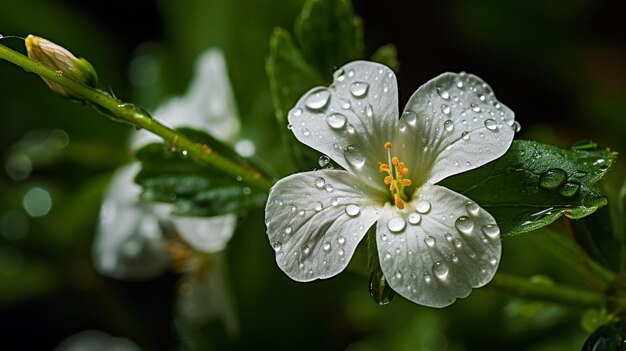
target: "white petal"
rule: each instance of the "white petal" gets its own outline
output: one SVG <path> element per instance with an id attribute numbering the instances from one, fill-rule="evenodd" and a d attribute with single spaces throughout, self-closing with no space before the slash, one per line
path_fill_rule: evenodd
<path id="1" fill-rule="evenodd" d="M 276 259 L 280 268 L 295 281 L 307 281 L 332 277 L 345 269 L 357 246 L 367 231 L 378 218 L 380 205 L 369 200 L 358 186 L 358 181 L 346 171 L 334 170 L 322 170 L 295 174 L 282 179 L 276 183 L 270 192 L 265 213 L 267 232 L 270 242 L 276 253 Z"/>
<path id="2" fill-rule="evenodd" d="M 93 247 L 93 259 L 95 267 L 100 273 L 115 278 L 136 280 L 152 278 L 164 272 L 169 264 L 169 257 L 163 244 L 162 230 L 160 221 L 150 205 L 139 203 L 140 187 L 132 181 L 139 168 L 139 163 L 134 163 L 119 170 L 113 178 L 101 207 L 98 227 Z"/>
<path id="3" fill-rule="evenodd" d="M 382 177 L 378 176 L 378 162 L 386 162 L 387 156 L 384 143 L 391 140 L 397 132 L 398 118 L 398 101 L 396 76 L 388 67 L 373 62 L 355 61 L 344 66 L 336 72 L 333 84 L 329 87 L 317 87 L 312 89 L 303 96 L 289 113 L 288 118 L 292 131 L 299 141 L 328 156 L 344 168 L 354 174 L 359 175 L 362 181 L 385 193 Z"/>
<path id="4" fill-rule="evenodd" d="M 233 94 L 228 75 L 225 59 L 222 52 L 217 49 L 209 49 L 200 55 L 196 62 L 195 75 L 185 96 L 172 98 L 160 106 L 154 114 L 154 118 L 159 120 L 172 127 L 191 127 L 202 130 L 222 141 L 231 142 L 239 132 L 240 124 Z M 142 130 L 134 134 L 131 144 L 133 149 L 137 149 L 150 142 L 161 142 L 160 138 L 151 133 Z"/>
<path id="5" fill-rule="evenodd" d="M 413 94 L 405 108 L 402 119 L 407 128 L 400 136 L 404 144 L 411 147 L 403 153 L 407 159 L 401 158 L 410 170 L 424 170 L 422 175 L 416 179 L 418 184 L 427 181 L 433 185 L 448 176 L 476 168 L 500 157 L 508 150 L 513 138 L 514 113 L 497 100 L 491 88 L 481 78 L 465 73 L 445 73 L 424 84 Z"/>
<path id="6" fill-rule="evenodd" d="M 236 225 L 236 216 L 233 214 L 218 216 L 206 218 L 207 217 L 191 217 L 171 216 L 170 219 L 174 224 L 180 235 L 185 241 L 195 249 L 202 252 L 210 253 L 219 251 L 224 249 L 227 243 L 232 236 Z"/>
<path id="7" fill-rule="evenodd" d="M 480 287 L 491 281 L 499 263 L 501 252 L 501 245 L 498 228 L 492 216 L 465 197 L 441 186 L 425 184 L 417 192 L 417 197 L 402 212 L 387 204 L 377 226 L 377 244 L 381 267 L 389 284 L 397 293 L 416 303 L 432 307 L 444 307 L 450 305 L 458 298 L 463 298 L 468 296 L 472 288 Z"/>

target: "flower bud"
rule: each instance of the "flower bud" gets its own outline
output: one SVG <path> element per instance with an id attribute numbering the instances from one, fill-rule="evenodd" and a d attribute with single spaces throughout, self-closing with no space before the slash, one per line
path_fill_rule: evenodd
<path id="1" fill-rule="evenodd" d="M 32 35 L 28 35 L 25 41 L 28 56 L 32 59 L 40 62 L 46 66 L 58 72 L 58 74 L 68 76 L 79 82 L 94 88 L 97 87 L 98 78 L 95 70 L 91 64 L 83 58 L 78 58 L 66 49 L 46 39 Z M 63 86 L 59 84 L 42 77 L 43 81 L 48 85 L 51 90 L 68 98 L 77 98 L 74 93 Z"/>

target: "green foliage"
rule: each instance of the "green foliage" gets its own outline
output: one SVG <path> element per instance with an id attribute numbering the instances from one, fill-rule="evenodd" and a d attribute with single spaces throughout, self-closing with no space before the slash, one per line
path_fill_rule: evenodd
<path id="1" fill-rule="evenodd" d="M 382 46 L 375 51 L 371 58 L 372 61 L 378 62 L 390 67 L 393 71 L 398 72 L 400 64 L 397 58 L 397 50 L 394 44 L 388 44 L 383 46 Z"/>
<path id="2" fill-rule="evenodd" d="M 475 170 L 454 176 L 443 181 L 444 185 L 469 197 L 495 217 L 504 236 L 526 233 L 547 225 L 563 215 L 573 219 L 579 219 L 588 215 L 608 203 L 596 183 L 602 178 L 615 159 L 616 153 L 609 150 L 597 151 L 589 151 L 573 149 L 562 149 L 554 146 L 531 141 L 514 141 L 511 147 L 503 157 Z"/>
<path id="3" fill-rule="evenodd" d="M 142 163 L 142 169 L 135 179 L 137 183 L 143 186 L 142 199 L 151 202 L 164 202 L 174 204 L 173 213 L 177 215 L 196 216 L 210 216 L 241 211 L 250 207 L 264 205 L 267 194 L 261 191 L 247 187 L 242 183 L 211 166 L 197 162 L 189 157 L 185 150 L 173 150 L 165 144 L 153 143 L 146 146 L 139 150 L 136 156 Z M 252 168 L 252 164 L 239 156 L 227 146 L 202 132 L 187 128 L 180 128 L 179 132 L 197 143 L 207 145 L 224 156 Z"/>

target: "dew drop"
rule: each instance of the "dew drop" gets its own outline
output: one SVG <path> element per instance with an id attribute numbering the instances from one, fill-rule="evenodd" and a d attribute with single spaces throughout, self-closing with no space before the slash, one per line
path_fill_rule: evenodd
<path id="1" fill-rule="evenodd" d="M 402 115 L 402 118 L 405 122 L 410 124 L 413 125 L 415 124 L 417 119 L 417 115 L 415 112 L 408 110 L 409 111 L 404 111 Z"/>
<path id="2" fill-rule="evenodd" d="M 324 155 L 323 155 L 319 157 L 318 162 L 318 163 L 320 167 L 324 167 L 328 165 L 330 162 L 330 158 L 328 156 Z"/>
<path id="3" fill-rule="evenodd" d="M 282 243 L 277 241 L 273 243 L 272 246 L 275 252 L 279 253 L 282 249 Z"/>
<path id="4" fill-rule="evenodd" d="M 327 183 L 327 184 L 324 185 L 325 190 L 328 192 L 332 192 L 334 189 L 332 185 L 332 184 Z"/>
<path id="5" fill-rule="evenodd" d="M 463 140 L 469 140 L 469 132 L 465 131 L 463 132 L 462 132 L 461 136 Z"/>
<path id="6" fill-rule="evenodd" d="M 318 110 L 324 108 L 328 103 L 330 99 L 330 94 L 329 90 L 325 88 L 322 88 L 311 92 L 305 101 L 305 106 L 310 109 L 314 110 Z"/>
<path id="7" fill-rule="evenodd" d="M 488 119 L 486 120 L 485 120 L 484 124 L 487 129 L 491 131 L 495 131 L 497 128 L 497 122 L 493 119 Z"/>
<path id="8" fill-rule="evenodd" d="M 449 268 L 444 264 L 443 263 L 438 261 L 433 266 L 433 272 L 437 278 L 438 278 L 443 280 L 447 278 L 449 272 Z"/>
<path id="9" fill-rule="evenodd" d="M 448 100 L 450 97 L 449 92 L 444 89 L 440 87 L 437 87 L 436 90 L 437 92 L 443 99 Z"/>
<path id="10" fill-rule="evenodd" d="M 456 84 L 457 88 L 462 89 L 463 87 L 463 83 L 462 81 L 458 81 Z"/>
<path id="11" fill-rule="evenodd" d="M 346 124 L 347 119 L 345 115 L 338 113 L 332 113 L 326 117 L 326 121 L 329 126 L 334 129 L 339 129 L 343 128 Z"/>
<path id="12" fill-rule="evenodd" d="M 492 266 L 496 266 L 498 262 L 498 261 L 497 257 L 496 257 L 492 255 L 492 256 L 489 257 L 489 262 Z"/>
<path id="13" fill-rule="evenodd" d="M 349 134 L 353 134 L 355 131 L 354 127 L 350 124 L 348 124 L 346 128 L 346 130 Z"/>
<path id="14" fill-rule="evenodd" d="M 362 168 L 365 163 L 365 158 L 361 152 L 355 147 L 352 145 L 348 145 L 344 150 L 344 157 L 349 164 L 357 168 Z"/>
<path id="15" fill-rule="evenodd" d="M 353 82 L 350 87 L 351 94 L 355 97 L 362 97 L 366 95 L 369 87 L 369 83 L 359 82 Z"/>
<path id="16" fill-rule="evenodd" d="M 338 255 L 340 256 L 344 256 L 345 252 L 344 249 L 339 249 L 338 251 Z"/>
<path id="17" fill-rule="evenodd" d="M 351 104 L 349 100 L 340 99 L 340 105 L 342 109 L 347 110 L 351 108 Z"/>
<path id="18" fill-rule="evenodd" d="M 448 114 L 450 114 L 451 110 L 450 106 L 446 104 L 442 104 L 441 107 L 440 106 L 442 112 L 447 115 Z"/>
<path id="19" fill-rule="evenodd" d="M 454 122 L 451 120 L 446 120 L 444 123 L 444 127 L 446 131 L 451 132 L 454 128 Z"/>
<path id="20" fill-rule="evenodd" d="M 302 130 L 302 134 L 305 136 L 310 136 L 310 130 L 306 128 L 303 128 Z"/>
<path id="21" fill-rule="evenodd" d="M 353 204 L 349 204 L 351 205 L 346 206 L 345 211 L 349 217 L 356 217 L 360 212 L 360 208 L 357 206 Z"/>
<path id="22" fill-rule="evenodd" d="M 426 283 L 430 283 L 431 281 L 431 277 L 429 273 L 424 273 L 424 280 Z"/>
<path id="23" fill-rule="evenodd" d="M 284 230 L 285 234 L 289 234 L 292 233 L 292 229 L 293 230 L 291 226 L 286 226 Z"/>
<path id="24" fill-rule="evenodd" d="M 516 133 L 520 132 L 521 130 L 521 126 L 519 122 L 515 120 L 511 126 L 512 130 Z"/>
<path id="25" fill-rule="evenodd" d="M 322 248 L 324 249 L 322 250 L 326 252 L 330 251 L 331 247 L 331 243 L 329 242 L 324 242 Z"/>
<path id="26" fill-rule="evenodd" d="M 458 263 L 459 262 L 459 258 L 456 254 L 452 254 L 450 257 L 452 262 L 454 263 Z"/>
<path id="27" fill-rule="evenodd" d="M 500 233 L 500 230 L 498 226 L 494 224 L 489 224 L 487 225 L 481 227 L 483 228 L 481 228 L 484 234 L 493 239 L 498 237 Z"/>
<path id="28" fill-rule="evenodd" d="M 426 214 L 427 213 L 431 210 L 431 206 L 430 202 L 423 200 L 421 201 L 419 201 L 415 206 L 416 211 L 422 214 Z"/>
<path id="29" fill-rule="evenodd" d="M 391 259 L 392 256 L 390 252 L 388 251 L 387 250 L 384 254 L 384 259 L 387 260 Z"/>
<path id="30" fill-rule="evenodd" d="M 464 234 L 471 234 L 473 230 L 474 226 L 473 222 L 469 217 L 465 216 L 461 216 L 456 220 L 455 225 L 458 231 Z"/>
<path id="31" fill-rule="evenodd" d="M 444 236 L 444 238 L 448 241 L 452 241 L 452 235 L 448 233 L 447 232 Z"/>
<path id="32" fill-rule="evenodd" d="M 331 201 L 331 205 L 333 206 L 337 206 L 339 202 L 338 198 L 332 198 Z"/>
<path id="33" fill-rule="evenodd" d="M 428 236 L 424 239 L 424 243 L 429 247 L 434 247 L 436 241 L 434 237 L 430 236 Z"/>
<path id="34" fill-rule="evenodd" d="M 306 246 L 305 248 L 304 246 L 303 253 L 304 255 L 308 255 L 310 252 L 310 247 Z"/>
<path id="35" fill-rule="evenodd" d="M 303 111 L 302 110 L 301 108 L 295 108 L 290 111 L 291 115 L 295 117 L 299 117 L 301 116 Z"/>
<path id="36" fill-rule="evenodd" d="M 414 225 L 419 224 L 421 220 L 421 216 L 417 213 L 413 212 L 408 217 L 408 219 L 409 223 Z"/>
<path id="37" fill-rule="evenodd" d="M 480 107 L 475 103 L 472 103 L 470 106 L 470 107 L 472 111 L 477 113 L 481 111 Z"/>
<path id="38" fill-rule="evenodd" d="M 346 240 L 344 236 L 339 236 L 337 240 L 340 245 L 344 245 Z"/>
<path id="39" fill-rule="evenodd" d="M 479 213 L 480 208 L 476 203 L 472 202 L 468 202 L 465 207 L 467 212 L 473 216 L 477 216 Z"/>
<path id="40" fill-rule="evenodd" d="M 453 240 L 453 245 L 456 247 L 454 248 L 460 249 L 462 246 L 462 241 L 459 239 L 457 238 Z"/>
<path id="41" fill-rule="evenodd" d="M 324 208 L 323 207 L 322 203 L 318 202 L 315 206 L 315 208 L 314 206 L 315 211 L 319 212 L 320 211 Z"/>
<path id="42" fill-rule="evenodd" d="M 396 271 L 395 276 L 396 279 L 401 279 L 402 277 L 402 273 L 400 271 Z"/>
<path id="43" fill-rule="evenodd" d="M 405 219 L 399 216 L 396 216 L 392 218 L 387 222 L 387 226 L 390 231 L 394 233 L 398 233 L 404 230 L 404 229 L 406 225 Z"/>
<path id="44" fill-rule="evenodd" d="M 373 115 L 373 109 L 372 105 L 368 104 L 365 107 L 365 113 L 367 117 L 372 117 Z"/>
<path id="45" fill-rule="evenodd" d="M 304 216 L 305 215 L 305 211 L 304 210 L 300 210 L 298 213 L 299 216 Z"/>
<path id="46" fill-rule="evenodd" d="M 561 187 L 561 188 L 559 192 L 562 196 L 567 197 L 571 197 L 577 194 L 580 188 L 580 185 L 576 183 L 568 182 Z"/>
<path id="47" fill-rule="evenodd" d="M 539 185 L 543 188 L 550 190 L 556 189 L 562 185 L 567 179 L 567 172 L 561 169 L 554 168 L 548 170 L 541 174 L 539 181 Z"/>

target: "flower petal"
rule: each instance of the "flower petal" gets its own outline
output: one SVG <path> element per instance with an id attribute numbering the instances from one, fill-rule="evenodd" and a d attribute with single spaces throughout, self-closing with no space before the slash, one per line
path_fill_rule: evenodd
<path id="1" fill-rule="evenodd" d="M 119 170 L 115 175 L 109 187 L 101 208 L 97 232 L 93 247 L 93 263 L 97 270 L 104 275 L 120 279 L 140 280 L 152 278 L 164 272 L 169 264 L 169 257 L 163 244 L 162 227 L 158 215 L 152 206 L 143 204 L 138 201 L 141 190 L 132 180 L 139 169 L 139 163 L 134 163 Z"/>
<path id="2" fill-rule="evenodd" d="M 377 244 L 381 267 L 390 286 L 399 294 L 416 303 L 432 307 L 444 307 L 450 305 L 458 298 L 463 298 L 468 296 L 472 288 L 481 287 L 490 281 L 495 273 L 501 254 L 501 244 L 499 236 L 499 229 L 491 215 L 462 195 L 441 186 L 426 184 L 417 190 L 417 199 L 408 204 L 407 210 L 399 211 L 387 205 L 377 225 Z"/>
<path id="3" fill-rule="evenodd" d="M 171 216 L 170 219 L 178 230 L 181 237 L 190 245 L 195 249 L 202 252 L 211 253 L 223 250 L 229 240 L 232 236 L 236 225 L 236 217 L 233 213 L 209 218 L 201 217 L 193 217 Z"/>
<path id="4" fill-rule="evenodd" d="M 386 66 L 374 62 L 356 61 L 343 66 L 336 72 L 333 84 L 329 87 L 317 87 L 312 89 L 303 96 L 289 113 L 288 118 L 292 131 L 299 141 L 328 156 L 351 173 L 361 175 L 362 181 L 377 189 L 385 192 L 385 188 L 378 176 L 378 162 L 385 162 L 388 158 L 383 144 L 391 139 L 397 133 L 398 117 L 398 101 L 396 75 Z"/>
<path id="5" fill-rule="evenodd" d="M 308 281 L 332 277 L 345 269 L 357 246 L 367 231 L 378 218 L 380 206 L 368 199 L 358 185 L 358 181 L 345 170 L 322 170 L 295 174 L 282 179 L 276 183 L 270 192 L 265 213 L 267 232 L 270 242 L 276 253 L 276 259 L 280 268 L 295 281 Z"/>
<path id="6" fill-rule="evenodd" d="M 410 99 L 403 113 L 401 126 L 406 129 L 400 136 L 410 148 L 406 162 L 409 168 L 424 170 L 423 179 L 417 179 L 418 183 L 427 182 L 434 184 L 449 176 L 476 168 L 500 157 L 508 150 L 514 135 L 514 113 L 497 100 L 491 88 L 479 77 L 464 73 L 445 73 L 427 82 L 417 90 Z M 423 156 L 416 158 L 415 151 Z"/>
<path id="7" fill-rule="evenodd" d="M 240 130 L 240 123 L 223 53 L 217 49 L 209 49 L 200 55 L 196 62 L 195 74 L 187 92 L 184 96 L 171 98 L 159 107 L 154 114 L 155 118 L 172 127 L 193 127 L 207 132 L 219 140 L 231 143 Z M 141 130 L 134 134 L 130 144 L 134 150 L 152 142 L 161 142 L 160 138 L 151 133 Z"/>

